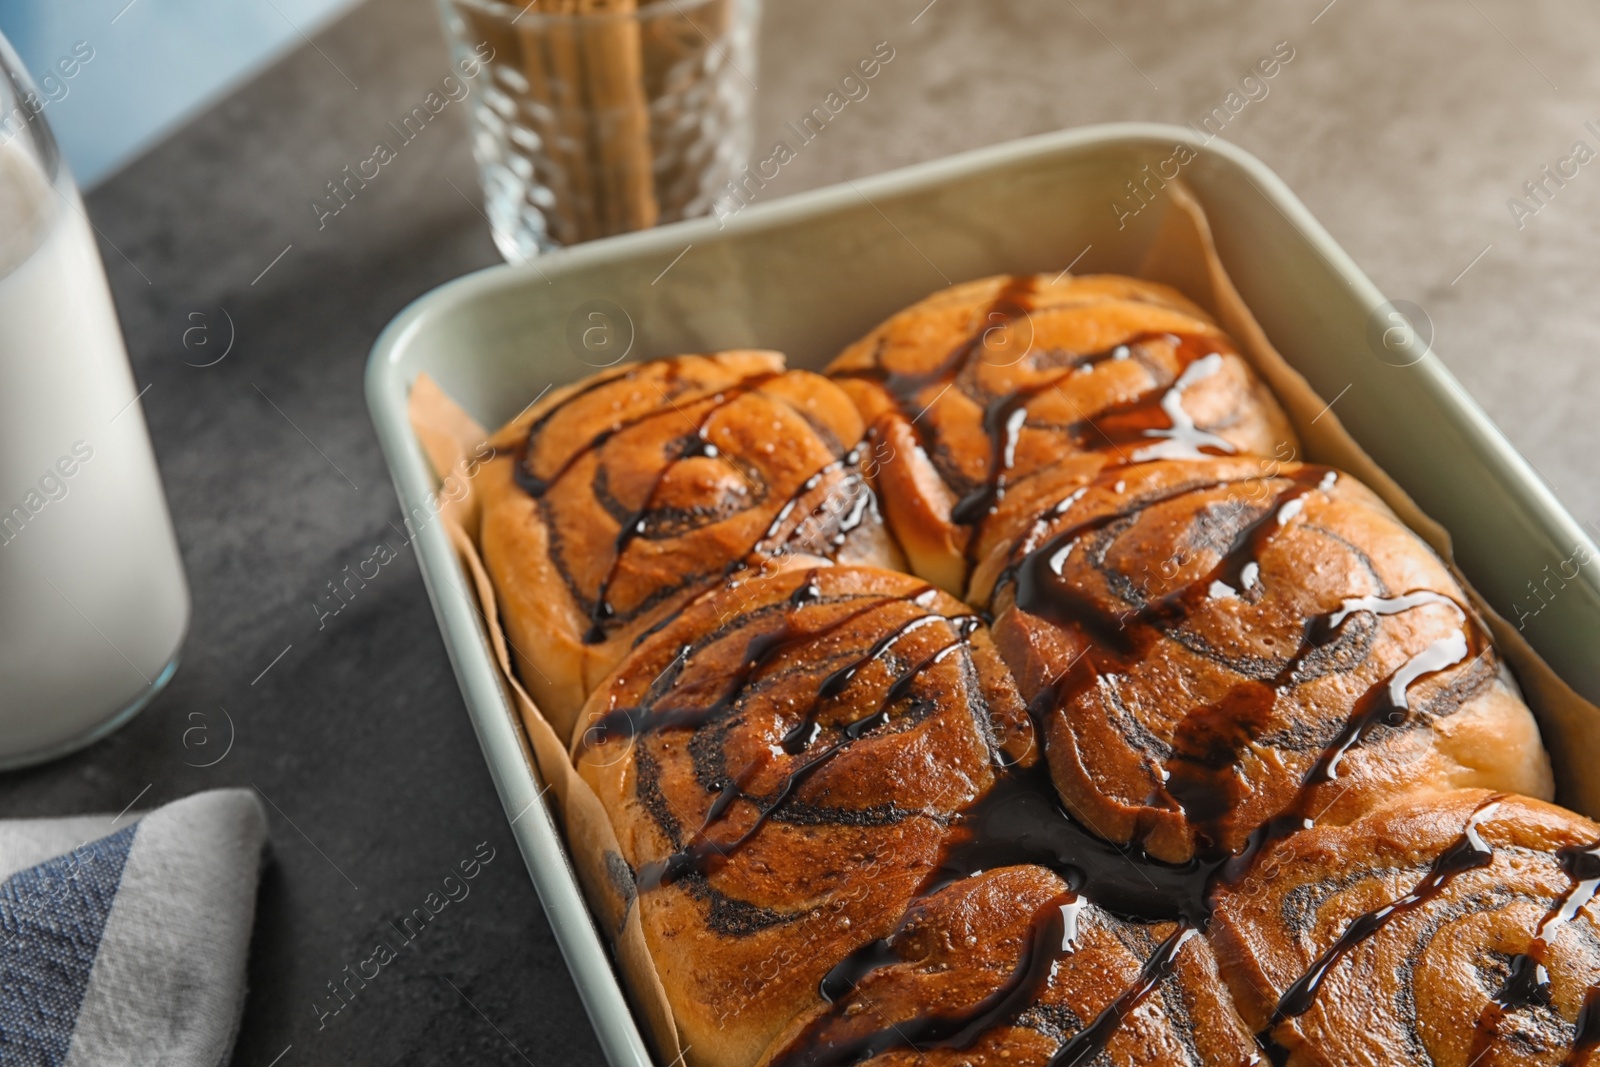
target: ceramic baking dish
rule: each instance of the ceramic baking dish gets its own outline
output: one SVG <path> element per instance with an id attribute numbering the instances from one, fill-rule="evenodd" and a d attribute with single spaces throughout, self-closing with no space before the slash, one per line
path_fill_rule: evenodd
<path id="1" fill-rule="evenodd" d="M 369 406 L 406 515 L 424 516 L 435 479 L 406 419 L 408 391 L 424 371 L 487 427 L 502 424 L 547 387 L 572 381 L 615 361 L 734 347 L 776 348 L 789 354 L 791 366 L 819 368 L 843 346 L 892 312 L 948 283 L 997 273 L 1133 271 L 1153 237 L 1158 209 L 1139 210 L 1127 183 L 1172 164 L 1180 143 L 1195 153 L 1181 172 L 1207 211 L 1225 267 L 1275 345 L 1323 397 L 1340 397 L 1337 412 L 1352 435 L 1453 536 L 1458 564 L 1495 609 L 1513 621 L 1528 586 L 1580 549 L 1599 556 L 1589 538 L 1434 355 L 1386 330 L 1396 326 L 1383 296 L 1275 175 L 1254 157 L 1218 140 L 1204 146 L 1188 128 L 1119 123 L 1083 128 L 1010 143 L 743 209 L 730 218 L 698 220 L 582 245 L 523 267 L 493 267 L 444 285 L 413 303 L 388 326 L 373 348 L 365 380 Z M 616 1067 L 651 1062 L 601 937 L 591 920 L 508 695 L 499 678 L 468 581 L 439 523 L 423 523 L 417 541 L 419 562 L 468 708 L 517 841 L 605 1053 Z M 1600 583 L 1586 566 L 1525 626 L 1526 637 L 1561 676 L 1589 701 L 1600 701 Z"/>

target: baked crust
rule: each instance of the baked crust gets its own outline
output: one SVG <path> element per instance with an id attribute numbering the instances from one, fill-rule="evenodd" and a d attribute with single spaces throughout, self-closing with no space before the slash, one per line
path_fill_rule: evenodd
<path id="1" fill-rule="evenodd" d="M 961 1067 L 968 1064 L 1045 1065 L 1056 1056 L 1080 1056 L 1078 1062 L 1152 1065 L 1246 1064 L 1256 1052 L 1252 1037 L 1235 1011 L 1204 937 L 1174 923 L 1138 924 L 1119 920 L 1071 890 L 1059 876 L 1041 867 L 1019 866 L 984 872 L 951 884 L 913 905 L 887 942 L 882 963 L 833 1004 L 817 1006 L 790 1024 L 761 1060 L 762 1067 L 816 1067 L 821 1064 L 859 1062 L 891 1067 Z M 1170 973 L 1136 1000 L 1128 992 L 1142 990 L 1142 969 L 1169 954 Z M 1094 1022 L 1119 1012 L 1119 997 L 1127 1009 L 1118 1027 L 1105 1027 L 1103 1041 L 1089 1038 Z M 1066 1045 L 1081 1033 L 1076 1049 Z"/>
<path id="2" fill-rule="evenodd" d="M 1095 469 L 1109 457 L 1119 462 L 1210 453 L 1294 454 L 1295 437 L 1279 405 L 1227 337 L 1198 307 L 1168 287 L 1123 276 L 998 276 L 950 287 L 896 314 L 845 350 L 826 370 L 855 401 L 885 449 L 875 474 L 887 521 L 917 573 L 959 594 L 975 557 L 972 543 L 995 506 L 1038 470 Z"/>
<path id="3" fill-rule="evenodd" d="M 900 558 L 880 521 L 860 468 L 863 422 L 845 395 L 820 375 L 783 369 L 782 357 L 772 352 L 739 351 L 627 365 L 558 391 L 533 405 L 491 438 L 496 457 L 480 470 L 481 550 L 500 599 L 500 614 L 524 683 L 564 739 L 586 694 L 621 658 L 639 635 L 707 588 L 748 566 L 784 566 L 789 555 L 896 566 Z"/>
<path id="4" fill-rule="evenodd" d="M 574 746 L 575 764 L 608 812 L 627 866 L 636 875 L 643 929 L 693 1064 L 749 1065 L 790 1017 L 818 1002 L 817 982 L 844 954 L 889 932 L 938 860 L 950 820 L 991 786 L 1007 749 L 1019 755 L 1031 746 L 1026 716 L 1005 668 L 968 608 L 916 577 L 869 568 L 833 566 L 763 575 L 704 595 L 649 638 L 590 696 Z"/>
<path id="5" fill-rule="evenodd" d="M 1327 468 L 1232 457 L 1109 467 L 1087 483 L 1072 475 L 1041 477 L 996 519 L 993 550 L 974 580 L 971 599 L 992 609 L 996 642 L 1042 725 L 1051 772 L 1069 812 L 1111 841 L 1136 843 L 1157 858 L 1174 862 L 1245 849 L 1250 833 L 1278 816 L 1345 822 L 1383 799 L 1415 790 L 1488 787 L 1549 798 L 1552 778 L 1531 714 L 1510 685 L 1476 613 L 1444 564 L 1363 485 Z"/>
<path id="6" fill-rule="evenodd" d="M 1378 809 L 1348 827 L 1319 827 L 1278 843 L 1263 857 L 1256 875 L 1219 890 L 1211 937 L 1250 1029 L 1267 1032 L 1293 1067 L 1328 1067 L 1356 1063 L 1458 1067 L 1524 1067 L 1587 1063 L 1600 1033 L 1593 1018 L 1586 1036 L 1577 1024 L 1600 974 L 1600 918 L 1592 898 L 1600 868 L 1600 826 L 1563 809 L 1531 799 L 1476 791 L 1459 791 Z"/>

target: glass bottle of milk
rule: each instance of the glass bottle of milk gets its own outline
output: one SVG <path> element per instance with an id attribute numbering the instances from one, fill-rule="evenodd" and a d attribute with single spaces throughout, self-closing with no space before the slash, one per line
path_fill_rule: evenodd
<path id="1" fill-rule="evenodd" d="M 133 717 L 173 674 L 189 617 L 189 594 L 162 488 L 93 231 L 42 115 L 44 103 L 7 42 L 0 37 L 0 769 L 41 762 L 90 743 Z"/>

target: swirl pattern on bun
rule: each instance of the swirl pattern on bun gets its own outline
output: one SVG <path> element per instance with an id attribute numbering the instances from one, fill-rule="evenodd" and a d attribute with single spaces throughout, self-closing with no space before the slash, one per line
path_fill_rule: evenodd
<path id="1" fill-rule="evenodd" d="M 900 557 L 884 530 L 861 469 L 863 422 L 843 392 L 818 374 L 784 370 L 781 355 L 747 350 L 626 365 L 554 393 L 530 407 L 492 438 L 497 457 L 480 472 L 481 551 L 500 598 L 501 616 L 525 685 L 565 737 L 584 698 L 643 632 L 707 588 L 750 566 L 781 565 L 783 556 L 896 565 Z"/>
<path id="2" fill-rule="evenodd" d="M 1239 853 L 1256 831 L 1285 832 L 1308 820 L 1347 821 L 1383 798 L 1424 789 L 1488 787 L 1549 797 L 1552 787 L 1536 724 L 1506 677 L 1468 598 L 1436 555 L 1363 486 L 1329 468 L 1229 457 L 1112 467 L 1084 484 L 1073 476 L 1041 476 L 997 517 L 996 546 L 973 584 L 973 599 L 993 610 L 995 639 L 1039 720 L 1051 773 L 1069 811 L 1099 834 L 1172 862 Z"/>
<path id="3" fill-rule="evenodd" d="M 1549 1067 L 1590 1062 L 1600 1034 L 1600 932 L 1600 826 L 1569 812 L 1531 799 L 1477 791 L 1461 791 L 1376 810 L 1350 826 L 1314 828 L 1275 844 L 1263 855 L 1260 874 L 1219 890 L 1211 936 L 1241 1011 L 1275 1062 L 1305 1067 L 1368 1063 L 1446 1067 Z"/>
<path id="4" fill-rule="evenodd" d="M 763 1067 L 807 1067 L 868 1062 L 886 1067 L 959 1067 L 966 1064 L 1162 1064 L 1177 1067 L 1249 1063 L 1256 1052 L 1251 1035 L 1235 1012 L 1204 939 L 1193 928 L 1172 923 L 1136 924 L 1117 919 L 1069 888 L 1061 877 L 1040 867 L 1020 866 L 984 872 L 955 882 L 916 902 L 884 944 L 878 964 L 828 1005 L 819 1005 L 790 1024 L 761 1061 Z"/>
<path id="5" fill-rule="evenodd" d="M 860 945 L 887 935 L 938 860 L 952 818 L 991 786 L 999 768 L 1031 747 L 1028 720 L 1009 677 L 972 611 L 920 579 L 880 570 L 837 566 L 783 571 L 714 590 L 643 642 L 589 700 L 573 747 L 576 765 L 610 815 L 625 862 L 637 883 L 639 916 L 685 1041 L 700 1064 L 749 1064 L 793 1014 L 816 1002 L 818 983 L 833 965 Z"/>
<path id="6" fill-rule="evenodd" d="M 888 521 L 915 572 L 958 594 L 975 558 L 975 542 L 988 517 L 1017 485 L 1042 469 L 1092 471 L 1105 461 L 1138 462 L 1163 457 L 1245 453 L 1269 455 L 1296 442 L 1283 411 L 1231 342 L 1200 309 L 1169 287 L 1124 277 L 1027 275 L 990 278 L 950 287 L 897 314 L 845 350 L 827 370 L 860 407 L 885 453 L 875 478 Z"/>

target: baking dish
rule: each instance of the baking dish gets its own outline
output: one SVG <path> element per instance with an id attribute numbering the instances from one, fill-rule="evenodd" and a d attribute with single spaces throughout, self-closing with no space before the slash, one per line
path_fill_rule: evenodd
<path id="1" fill-rule="evenodd" d="M 436 481 L 406 418 L 409 385 L 425 372 L 484 425 L 499 425 L 548 386 L 572 381 L 616 361 L 731 347 L 770 347 L 787 352 L 792 366 L 816 368 L 889 313 L 948 283 L 995 273 L 1061 270 L 1134 272 L 1153 238 L 1160 210 L 1144 202 L 1176 167 L 1206 209 L 1225 267 L 1277 348 L 1336 409 L 1351 435 L 1454 537 L 1456 561 L 1491 605 L 1515 622 L 1527 588 L 1579 553 L 1597 554 L 1589 538 L 1437 359 L 1421 347 L 1387 344 L 1391 306 L 1275 175 L 1256 159 L 1221 141 L 1202 142 L 1190 128 L 1123 124 L 1084 128 L 1007 144 L 765 204 L 758 201 L 723 220 L 699 220 L 579 246 L 523 267 L 493 267 L 442 286 L 402 311 L 375 344 L 367 372 L 367 400 L 404 509 L 417 533 L 418 557 L 450 656 L 507 815 L 606 1055 L 614 1065 L 650 1063 L 649 1054 L 577 883 L 509 698 L 499 678 L 469 583 L 428 502 Z M 1563 679 L 1591 702 L 1600 698 L 1600 659 L 1589 654 L 1600 631 L 1600 583 L 1582 566 L 1525 625 L 1524 634 Z"/>

